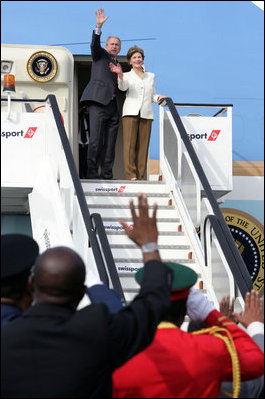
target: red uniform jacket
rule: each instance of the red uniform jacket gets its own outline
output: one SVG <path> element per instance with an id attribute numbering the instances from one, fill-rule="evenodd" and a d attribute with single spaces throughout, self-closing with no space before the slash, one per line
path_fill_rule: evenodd
<path id="1" fill-rule="evenodd" d="M 224 342 L 219 338 L 210 334 L 196 335 L 186 332 L 177 328 L 158 328 L 153 342 L 143 351 L 134 357 L 113 373 L 113 398 L 120 398 L 216 398 L 219 394 L 221 381 L 232 381 L 232 364 L 231 357 Z M 259 377 L 264 373 L 264 354 L 250 336 L 215 309 L 209 315 L 206 321 L 207 325 L 225 327 L 232 335 L 240 363 L 241 380 L 252 379 Z"/>

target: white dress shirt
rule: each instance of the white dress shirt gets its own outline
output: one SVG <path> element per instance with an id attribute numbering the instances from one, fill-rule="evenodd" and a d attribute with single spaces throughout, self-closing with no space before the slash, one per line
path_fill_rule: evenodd
<path id="1" fill-rule="evenodd" d="M 140 117 L 146 119 L 154 119 L 154 116 L 152 106 L 152 102 L 158 102 L 158 97 L 160 95 L 156 94 L 155 81 L 155 75 L 150 72 L 145 72 L 141 78 L 133 69 L 131 71 L 123 74 L 123 80 L 118 79 L 118 84 L 119 90 L 126 91 L 126 98 L 123 107 L 122 116 L 131 116 L 138 115 L 140 111 Z"/>

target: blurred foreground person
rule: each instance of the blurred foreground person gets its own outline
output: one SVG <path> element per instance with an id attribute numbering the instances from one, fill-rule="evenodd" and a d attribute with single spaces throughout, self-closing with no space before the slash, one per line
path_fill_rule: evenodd
<path id="1" fill-rule="evenodd" d="M 21 234 L 7 234 L 1 236 L 1 326 L 10 321 L 22 315 L 23 312 L 28 309 L 32 302 L 32 293 L 28 285 L 28 281 L 31 270 L 39 254 L 39 247 L 36 241 L 31 237 Z M 122 299 L 118 292 L 108 287 L 91 271 L 87 267 L 85 284 L 87 288 L 86 294 L 92 303 L 105 302 L 111 313 L 115 313 L 122 308 L 124 304 Z"/>
<path id="2" fill-rule="evenodd" d="M 167 264 L 173 268 L 174 274 L 171 297 L 171 307 L 159 325 L 154 340 L 150 346 L 130 360 L 113 374 L 113 397 L 126 398 L 215 398 L 219 396 L 221 382 L 225 380 L 234 382 L 233 391 L 233 397 L 238 397 L 240 386 L 240 377 L 244 380 L 259 377 L 264 373 L 264 357 L 262 352 L 253 340 L 239 327 L 212 306 L 208 300 L 200 291 L 193 288 L 189 291 L 188 287 L 197 280 L 192 277 L 191 270 L 189 279 L 180 277 L 180 265 Z M 180 329 L 182 323 L 187 312 L 192 321 L 205 321 L 207 328 L 191 334 Z M 188 267 L 182 266 L 182 276 L 186 276 Z M 136 280 L 141 284 L 141 277 L 137 271 Z M 181 288 L 183 292 L 177 292 Z"/>
<path id="3" fill-rule="evenodd" d="M 111 397 L 112 388 L 111 375 L 114 370 L 151 343 L 158 324 L 170 305 L 170 295 L 172 280 L 172 271 L 161 262 L 157 248 L 156 205 L 152 217 L 149 217 L 147 198 L 140 194 L 138 200 L 139 216 L 137 216 L 132 200 L 130 204 L 134 227 L 132 231 L 124 222 L 123 224 L 131 239 L 143 249 L 144 273 L 142 288 L 132 303 L 115 314 L 111 314 L 105 304 L 101 303 L 89 305 L 76 312 L 76 307 L 86 291 L 85 282 L 85 266 L 79 255 L 70 248 L 58 247 L 45 251 L 36 262 L 30 282 L 33 292 L 34 304 L 21 317 L 2 327 L 1 376 L 2 397 L 49 398 Z"/>
<path id="4" fill-rule="evenodd" d="M 234 299 L 230 305 L 230 297 L 224 297 L 220 303 L 220 311 L 236 322 L 238 322 L 243 325 L 248 333 L 264 353 L 264 318 L 263 299 L 260 298 L 259 293 L 253 290 L 245 295 L 245 308 L 243 313 L 234 313 Z M 242 382 L 241 385 L 239 398 L 264 398 L 264 374 L 262 376 L 256 379 Z M 222 389 L 219 398 L 226 398 L 230 396 L 226 394 L 226 392 L 231 392 L 232 388 L 232 384 L 228 382 L 223 382 L 221 386 Z"/>
<path id="5" fill-rule="evenodd" d="M 39 254 L 39 246 L 33 238 L 22 234 L 6 234 L 1 236 L 1 326 L 21 315 L 31 304 L 32 300 L 32 296 L 28 286 L 28 278 L 30 274 L 30 270 Z"/>

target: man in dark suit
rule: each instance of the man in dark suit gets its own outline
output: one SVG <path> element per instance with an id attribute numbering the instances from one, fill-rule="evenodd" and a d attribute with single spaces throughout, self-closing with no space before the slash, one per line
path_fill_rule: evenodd
<path id="1" fill-rule="evenodd" d="M 117 65 L 117 56 L 121 48 L 121 43 L 119 38 L 112 36 L 108 37 L 105 44 L 105 49 L 102 48 L 100 42 L 101 29 L 108 17 L 104 17 L 104 10 L 100 9 L 96 13 L 97 23 L 96 28 L 93 32 L 91 47 L 91 52 L 93 61 L 92 63 L 91 78 L 82 95 L 80 102 L 89 104 L 90 126 L 90 138 L 87 155 L 87 179 L 94 179 L 100 178 L 107 179 L 113 179 L 112 171 L 115 155 L 115 147 L 119 124 L 119 112 L 117 103 L 119 94 L 117 83 L 117 77 L 116 73 L 111 72 L 109 65 L 111 63 Z M 101 170 L 100 177 L 98 171 L 100 166 Z"/>
<path id="2" fill-rule="evenodd" d="M 157 325 L 170 305 L 170 294 L 172 282 L 172 271 L 161 262 L 157 246 L 156 205 L 150 218 L 148 214 L 147 197 L 141 194 L 138 199 L 139 216 L 137 216 L 132 200 L 130 204 L 134 226 L 132 230 L 123 222 L 126 232 L 131 239 L 142 248 L 145 267 L 143 282 L 139 294 L 129 306 L 122 308 L 117 314 L 111 314 L 103 303 L 89 305 L 76 312 L 76 307 L 85 292 L 85 269 L 82 259 L 71 248 L 59 247 L 47 250 L 36 261 L 31 280 L 34 298 L 34 305 L 18 318 L 2 327 L 2 349 L 1 388 L 3 397 L 50 398 L 112 397 L 111 375 L 113 371 L 137 353 L 145 348 L 153 339 Z"/>

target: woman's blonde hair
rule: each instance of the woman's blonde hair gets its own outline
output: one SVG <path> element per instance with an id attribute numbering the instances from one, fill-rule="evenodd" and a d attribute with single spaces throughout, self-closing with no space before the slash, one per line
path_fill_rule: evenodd
<path id="1" fill-rule="evenodd" d="M 128 50 L 127 55 L 127 59 L 129 64 L 130 64 L 130 60 L 133 55 L 133 54 L 137 53 L 137 52 L 141 54 L 144 61 L 144 50 L 135 45 L 135 46 L 132 47 Z"/>

